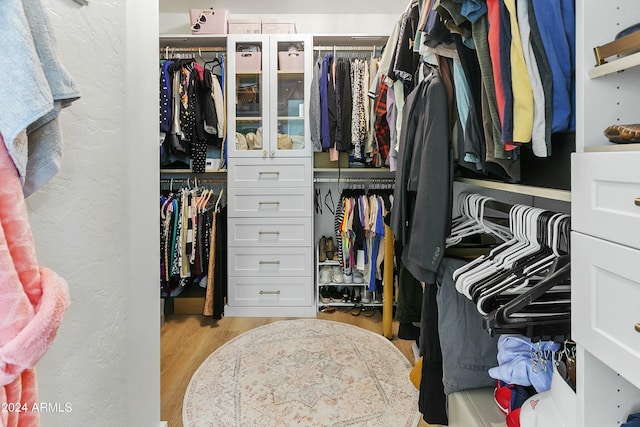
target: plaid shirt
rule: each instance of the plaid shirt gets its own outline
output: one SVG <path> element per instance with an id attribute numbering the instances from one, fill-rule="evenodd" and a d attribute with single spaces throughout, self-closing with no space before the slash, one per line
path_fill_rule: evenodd
<path id="1" fill-rule="evenodd" d="M 388 86 L 382 81 L 380 81 L 377 98 L 375 104 L 375 130 L 377 142 L 377 151 L 381 158 L 380 165 L 384 165 L 389 154 L 390 146 L 390 131 L 386 116 L 387 110 L 387 103 L 386 105 Z"/>

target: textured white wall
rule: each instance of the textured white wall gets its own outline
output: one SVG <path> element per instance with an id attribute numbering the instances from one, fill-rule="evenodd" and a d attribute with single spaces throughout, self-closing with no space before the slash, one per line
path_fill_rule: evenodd
<path id="1" fill-rule="evenodd" d="M 80 87 L 83 97 L 62 113 L 65 149 L 61 173 L 27 200 L 39 263 L 50 267 L 67 280 L 70 290 L 71 304 L 53 346 L 37 366 L 41 402 L 71 403 L 71 413 L 41 413 L 42 425 L 47 427 L 114 426 L 157 427 L 159 422 L 159 302 L 157 253 L 157 144 L 154 136 L 157 124 L 157 85 L 151 77 L 157 72 L 157 1 L 91 0 L 89 7 L 81 7 L 71 0 L 43 0 L 50 11 L 61 59 Z M 149 17 L 140 25 L 142 15 Z"/>

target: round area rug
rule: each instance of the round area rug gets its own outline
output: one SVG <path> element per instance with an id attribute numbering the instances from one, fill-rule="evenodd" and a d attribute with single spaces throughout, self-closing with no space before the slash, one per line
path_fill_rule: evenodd
<path id="1" fill-rule="evenodd" d="M 416 426 L 419 420 L 417 391 L 409 379 L 411 365 L 400 351 L 384 337 L 358 327 L 333 321 L 313 319 L 280 321 L 253 329 L 222 345 L 205 360 L 192 377 L 184 397 L 183 408 L 183 422 L 185 427 L 234 426 L 238 427 L 327 426 L 358 426 L 385 427 Z"/>

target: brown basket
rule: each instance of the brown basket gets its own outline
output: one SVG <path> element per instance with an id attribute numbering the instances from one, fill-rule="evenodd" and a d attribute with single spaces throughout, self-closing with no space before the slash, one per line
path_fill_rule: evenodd
<path id="1" fill-rule="evenodd" d="M 237 93 L 238 104 L 253 104 L 257 103 L 258 93 L 258 89 L 256 84 L 251 86 L 247 86 L 238 88 Z"/>

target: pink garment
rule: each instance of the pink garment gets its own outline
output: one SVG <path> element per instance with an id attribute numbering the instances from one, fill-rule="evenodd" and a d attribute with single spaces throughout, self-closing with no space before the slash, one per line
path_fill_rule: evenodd
<path id="1" fill-rule="evenodd" d="M 37 385 L 34 367 L 48 349 L 56 335 L 69 302 L 68 286 L 64 280 L 47 268 L 38 266 L 21 185 L 17 171 L 8 153 L 3 139 L 0 134 L 0 314 L 0 386 L 0 402 L 26 404 L 29 409 L 37 400 Z M 0 427 L 30 427 L 39 425 L 38 413 L 29 410 L 24 412 L 0 412 Z"/>

